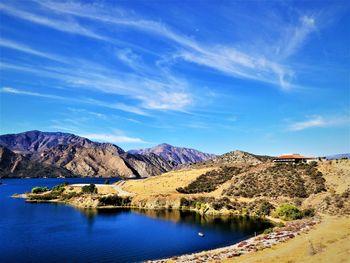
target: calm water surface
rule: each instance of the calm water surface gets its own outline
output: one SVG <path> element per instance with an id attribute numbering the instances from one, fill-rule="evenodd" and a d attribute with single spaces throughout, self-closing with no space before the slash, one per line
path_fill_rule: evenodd
<path id="1" fill-rule="evenodd" d="M 217 218 L 208 216 L 204 217 L 191 212 L 167 211 L 117 210 L 80 210 L 66 205 L 46 203 L 38 204 L 27 203 L 22 199 L 11 198 L 11 194 L 29 191 L 35 186 L 46 186 L 50 187 L 67 181 L 71 183 L 103 183 L 105 179 L 99 178 L 76 178 L 74 179 L 10 179 L 2 180 L 0 187 L 0 262 L 138 262 L 149 259 L 155 259 L 210 249 L 233 244 L 262 231 L 271 225 L 265 221 L 243 218 Z M 198 231 L 205 232 L 205 237 L 198 237 Z"/>

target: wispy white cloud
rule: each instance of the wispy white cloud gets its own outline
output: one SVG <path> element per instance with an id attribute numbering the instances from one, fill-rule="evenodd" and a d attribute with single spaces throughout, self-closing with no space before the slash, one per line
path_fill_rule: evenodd
<path id="1" fill-rule="evenodd" d="M 128 48 L 124 49 L 122 49 L 117 51 L 116 54 L 119 60 L 120 60 L 130 67 L 136 69 L 138 69 L 141 61 L 140 62 L 141 58 L 130 49 Z"/>
<path id="2" fill-rule="evenodd" d="M 312 117 L 307 120 L 299 122 L 294 123 L 289 126 L 289 130 L 292 131 L 299 131 L 311 128 L 320 128 L 335 127 L 345 125 L 349 125 L 350 123 L 350 116 L 334 117 L 327 118 L 320 116 L 317 115 Z"/>
<path id="3" fill-rule="evenodd" d="M 8 14 L 9 15 L 13 16 L 38 24 L 55 29 L 61 31 L 71 33 L 88 37 L 101 40 L 109 41 L 111 40 L 106 37 L 98 34 L 76 22 L 73 20 L 66 21 L 61 19 L 57 19 L 49 18 L 45 16 L 41 16 L 30 12 L 24 11 L 18 8 L 0 3 L 0 10 Z"/>
<path id="4" fill-rule="evenodd" d="M 169 40 L 178 44 L 181 50 L 174 55 L 171 59 L 182 59 L 186 61 L 211 68 L 223 73 L 231 75 L 235 77 L 252 79 L 280 86 L 285 89 L 292 86 L 289 83 L 294 72 L 287 67 L 263 56 L 245 52 L 231 46 L 218 45 L 209 47 L 199 43 L 194 39 L 176 32 L 161 22 L 139 18 L 133 14 L 121 9 L 114 9 L 110 13 L 101 5 L 93 5 L 74 2 L 37 1 L 37 3 L 57 13 L 67 14 L 85 18 L 104 23 L 114 24 L 120 26 L 129 27 L 150 33 Z M 312 18 L 302 17 L 302 27 L 295 29 L 294 35 L 291 39 L 286 52 L 290 53 L 300 47 L 303 41 L 312 30 Z M 124 54 L 123 58 L 128 64 L 135 62 Z"/>
<path id="5" fill-rule="evenodd" d="M 288 79 L 292 74 L 289 70 L 282 65 L 268 60 L 267 58 L 246 53 L 229 46 L 218 45 L 214 47 L 207 47 L 200 44 L 195 40 L 178 33 L 171 29 L 166 25 L 156 21 L 141 19 L 123 15 L 123 12 L 119 11 L 116 15 L 111 15 L 95 6 L 69 2 L 61 3 L 50 1 L 39 2 L 45 6 L 57 12 L 61 12 L 96 20 L 102 22 L 115 24 L 134 28 L 152 33 L 175 42 L 184 49 L 172 58 L 180 58 L 190 62 L 205 66 L 236 77 L 252 79 L 279 85 L 283 88 L 287 88 L 288 84 Z M 298 31 L 294 41 L 296 43 L 291 48 L 302 43 L 302 39 L 303 31 Z M 308 20 L 304 20 L 306 25 Z"/>
<path id="6" fill-rule="evenodd" d="M 82 63 L 79 71 L 69 67 L 61 68 L 43 68 L 39 66 L 35 68 L 30 66 L 0 62 L 0 68 L 27 72 L 54 79 L 59 80 L 70 87 L 75 87 L 88 89 L 106 93 L 124 95 L 140 101 L 140 106 L 146 109 L 155 110 L 171 110 L 182 111 L 192 103 L 192 97 L 187 88 L 187 82 L 179 79 L 166 77 L 159 80 L 145 76 L 144 77 L 131 74 L 122 74 L 114 72 L 99 65 L 90 65 Z M 117 103 L 110 106 L 114 108 L 125 109 L 130 112 L 134 111 L 136 113 L 146 115 L 145 111 L 135 109 L 138 107 L 128 105 L 121 103 Z"/>
<path id="7" fill-rule="evenodd" d="M 192 103 L 192 97 L 189 91 L 187 82 L 170 74 L 166 74 L 159 76 L 150 76 L 148 68 L 140 62 L 136 54 L 129 51 L 119 54 L 121 59 L 130 66 L 137 70 L 137 74 L 116 72 L 100 64 L 90 62 L 83 59 L 69 58 L 65 58 L 52 54 L 47 54 L 33 48 L 25 46 L 20 43 L 11 41 L 3 43 L 19 49 L 23 52 L 55 58 L 66 63 L 65 67 L 51 67 L 39 65 L 35 67 L 32 65 L 22 65 L 19 63 L 14 63 L 0 62 L 0 68 L 5 69 L 28 72 L 43 77 L 52 78 L 60 81 L 64 83 L 69 87 L 76 87 L 94 90 L 99 92 L 123 95 L 130 97 L 139 101 L 140 107 L 152 110 L 169 110 L 182 111 Z M 110 106 L 112 107 L 142 115 L 148 115 L 145 111 L 133 106 L 121 103 L 117 103 Z"/>
<path id="8" fill-rule="evenodd" d="M 289 87 L 289 79 L 293 76 L 293 72 L 283 65 L 273 62 L 262 56 L 256 56 L 247 54 L 230 47 L 216 47 L 212 49 L 208 49 L 204 52 L 181 51 L 173 58 L 175 59 L 179 58 L 200 65 L 205 66 L 236 77 L 255 80 L 277 85 L 285 89 Z"/>
<path id="9" fill-rule="evenodd" d="M 65 100 L 67 99 L 64 97 L 48 94 L 40 93 L 29 91 L 19 90 L 14 88 L 8 87 L 3 87 L 1 88 L 0 89 L 0 93 L 5 93 L 22 95 L 40 97 L 52 99 Z M 68 98 L 67 100 L 69 100 Z"/>
<path id="10" fill-rule="evenodd" d="M 80 98 L 82 99 L 61 96 L 43 93 L 41 93 L 30 91 L 22 90 L 10 87 L 4 87 L 0 88 L 0 93 L 4 93 L 20 95 L 31 96 L 51 99 L 69 102 L 72 102 L 82 104 L 90 104 L 102 107 L 107 108 L 118 110 L 144 116 L 149 116 L 149 114 L 142 110 L 136 107 L 130 106 L 120 103 L 108 103 L 101 101 L 89 98 Z"/>
<path id="11" fill-rule="evenodd" d="M 317 29 L 316 25 L 316 21 L 314 17 L 308 16 L 304 16 L 300 17 L 300 22 L 296 25 L 288 30 L 287 31 L 286 37 L 283 39 L 282 46 L 278 48 L 278 51 L 280 51 L 278 55 L 282 58 L 286 58 L 294 54 L 305 42 L 311 33 L 315 31 Z"/>
<path id="12" fill-rule="evenodd" d="M 34 0 L 39 4 L 55 12 L 68 14 L 93 20 L 122 26 L 129 27 L 144 31 L 164 37 L 184 46 L 192 48 L 199 51 L 201 48 L 197 43 L 190 38 L 175 32 L 166 25 L 156 21 L 140 18 L 120 8 L 107 8 L 100 4 L 84 4 L 77 2 L 40 1 Z"/>
<path id="13" fill-rule="evenodd" d="M 284 89 L 292 87 L 291 81 L 294 75 L 293 70 L 283 63 L 283 59 L 275 60 L 268 56 L 259 53 L 260 49 L 253 52 L 227 44 L 203 44 L 195 39 L 180 33 L 162 22 L 145 19 L 131 12 L 116 8 L 104 8 L 103 3 L 89 4 L 72 1 L 35 1 L 40 8 L 28 11 L 6 4 L 0 4 L 0 10 L 10 15 L 38 24 L 56 29 L 61 31 L 85 36 L 96 39 L 112 42 L 117 40 L 100 34 L 84 25 L 91 25 L 90 23 L 80 24 L 81 20 L 90 20 L 104 24 L 130 28 L 155 35 L 172 43 L 173 53 L 164 55 L 162 60 L 165 64 L 174 63 L 181 60 L 212 69 L 218 72 L 239 78 L 254 80 L 278 86 Z M 1 63 L 3 67 L 14 70 L 22 70 L 56 79 L 70 87 L 89 89 L 100 92 L 126 96 L 134 101 L 133 106 L 119 103 L 109 105 L 112 107 L 142 115 L 147 115 L 146 110 L 166 110 L 185 111 L 194 105 L 196 98 L 193 92 L 193 87 L 184 79 L 177 78 L 168 71 L 164 71 L 162 63 L 156 63 L 156 67 L 152 65 L 144 65 L 140 56 L 127 47 L 117 51 L 117 58 L 135 71 L 131 74 L 126 74 L 108 69 L 101 65 L 71 59 L 71 67 L 59 68 L 26 67 L 18 64 Z M 314 18 L 303 16 L 299 25 L 295 29 L 281 57 L 286 57 L 292 54 L 301 47 L 307 37 L 315 28 Z M 6 44 L 17 50 L 35 55 L 48 57 L 52 55 L 12 42 Z"/>
<path id="14" fill-rule="evenodd" d="M 102 119 L 107 119 L 107 116 L 104 114 L 97 112 L 87 110 L 78 108 L 73 108 L 69 107 L 67 108 L 70 112 L 75 113 L 82 114 L 86 114 Z"/>
<path id="15" fill-rule="evenodd" d="M 32 48 L 22 44 L 6 39 L 2 37 L 1 39 L 0 37 L 0 46 L 3 47 L 16 50 L 22 52 L 37 56 L 45 58 L 56 61 L 62 62 L 66 62 L 66 60 L 57 55 L 52 54 L 36 50 Z"/>
<path id="16" fill-rule="evenodd" d="M 80 136 L 88 138 L 92 140 L 94 140 L 102 142 L 121 143 L 146 143 L 143 139 L 135 137 L 132 137 L 120 135 L 107 134 L 101 133 L 89 133 L 87 134 L 79 134 Z"/>

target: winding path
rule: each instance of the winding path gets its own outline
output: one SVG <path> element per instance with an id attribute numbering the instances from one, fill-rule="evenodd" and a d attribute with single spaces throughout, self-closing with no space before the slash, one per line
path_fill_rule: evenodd
<path id="1" fill-rule="evenodd" d="M 120 196 L 133 196 L 136 194 L 128 192 L 123 190 L 121 187 L 121 186 L 125 184 L 126 181 L 122 180 L 120 181 L 119 181 L 113 185 L 111 186 L 118 192 L 116 193 Z"/>

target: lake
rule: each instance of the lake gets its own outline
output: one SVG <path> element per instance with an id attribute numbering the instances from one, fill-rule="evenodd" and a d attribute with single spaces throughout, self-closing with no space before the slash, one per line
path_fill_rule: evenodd
<path id="1" fill-rule="evenodd" d="M 106 180 L 102 178 L 81 178 L 59 179 L 46 178 L 48 179 L 1 179 L 0 192 L 0 262 L 127 262 L 138 262 L 150 259 L 156 259 L 216 248 L 233 244 L 259 233 L 271 226 L 268 222 L 257 219 L 238 217 L 234 218 L 224 217 L 201 216 L 192 212 L 118 209 L 112 210 L 80 210 L 67 205 L 50 203 L 26 203 L 24 199 L 10 198 L 15 193 L 23 193 L 29 191 L 35 186 L 50 187 L 67 181 L 71 183 L 102 183 Z M 202 237 L 198 236 L 198 232 L 202 232 L 206 235 Z M 111 183 L 119 179 L 110 179 Z"/>

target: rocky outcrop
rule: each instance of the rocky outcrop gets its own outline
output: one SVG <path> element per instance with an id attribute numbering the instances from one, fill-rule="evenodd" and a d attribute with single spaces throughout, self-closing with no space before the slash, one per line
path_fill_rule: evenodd
<path id="1" fill-rule="evenodd" d="M 246 152 L 238 150 L 234 150 L 236 151 L 229 152 L 219 156 L 213 159 L 212 162 L 218 164 L 223 165 L 228 164 L 226 165 L 238 164 L 242 164 L 247 165 L 245 164 L 256 165 L 273 158 L 266 156 L 260 156 L 256 155 Z"/>
<path id="2" fill-rule="evenodd" d="M 152 148 L 141 149 L 137 150 L 130 150 L 129 153 L 134 154 L 138 154 L 146 156 L 152 154 L 158 155 L 173 165 L 188 164 L 206 161 L 215 157 L 215 155 L 201 152 L 194 149 L 185 148 L 177 147 L 167 144 L 163 143 Z"/>
<path id="3" fill-rule="evenodd" d="M 121 155 L 121 157 L 129 167 L 132 167 L 140 177 L 148 177 L 149 175 L 156 174 L 160 174 L 169 171 L 173 168 L 173 165 L 155 154 L 150 154 L 145 156 L 136 154 L 135 155 L 127 153 Z"/>
<path id="4" fill-rule="evenodd" d="M 15 178 L 19 177 L 21 178 L 26 177 L 30 177 L 34 178 L 39 177 L 71 177 L 75 176 L 73 173 L 66 169 L 61 167 L 56 167 L 45 165 L 35 161 L 29 159 L 21 154 L 15 153 L 8 149 L 0 145 L 0 178 Z"/>
<path id="5" fill-rule="evenodd" d="M 115 177 L 117 176 L 129 178 L 136 177 L 147 177 L 156 175 L 170 170 L 174 166 L 156 155 L 147 155 L 143 156 L 127 153 L 119 147 L 113 144 L 93 142 L 88 139 L 71 134 L 56 132 L 50 132 L 30 131 L 24 133 L 4 135 L 0 136 L 0 144 L 16 152 L 26 156 L 30 160 L 48 166 L 57 168 L 60 167 L 70 171 L 81 176 L 95 177 L 99 176 L 106 177 Z"/>

